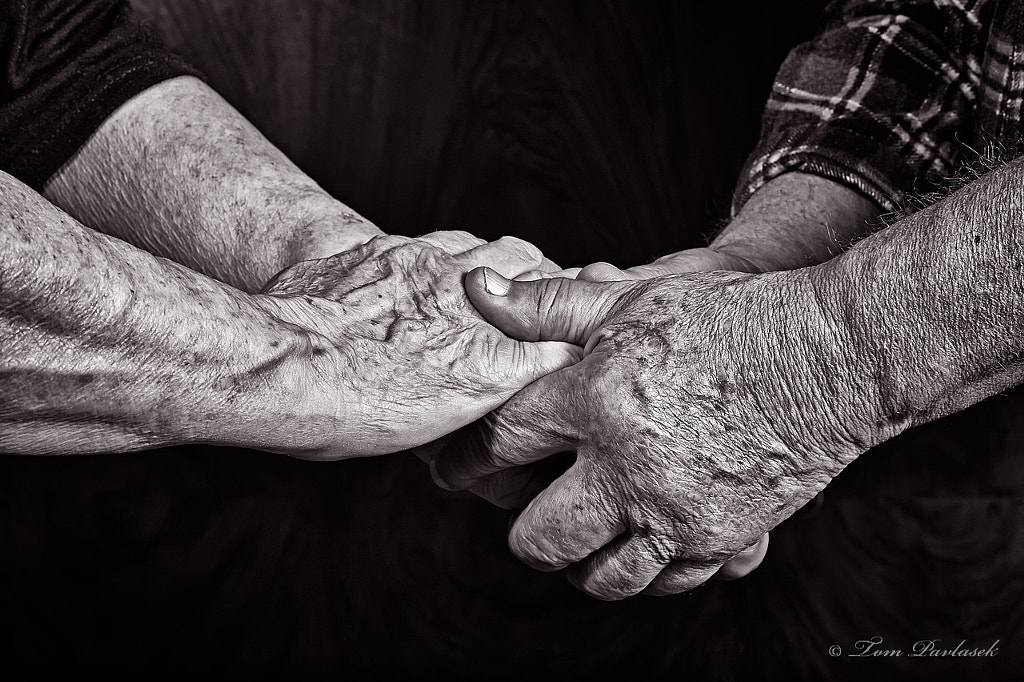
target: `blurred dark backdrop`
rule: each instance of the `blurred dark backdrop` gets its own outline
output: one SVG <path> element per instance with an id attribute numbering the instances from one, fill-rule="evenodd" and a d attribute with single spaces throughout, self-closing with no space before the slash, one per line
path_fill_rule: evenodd
<path id="1" fill-rule="evenodd" d="M 903 436 L 865 455 L 829 487 L 823 499 L 775 531 L 765 564 L 744 581 L 710 584 L 688 595 L 601 603 L 579 593 L 559 575 L 534 573 L 512 558 L 503 542 L 510 513 L 434 488 L 424 465 L 409 454 L 320 465 L 230 448 L 179 448 L 126 456 L 54 459 L 0 458 L 0 661 L 44 671 L 297 677 L 523 679 L 592 679 L 626 672 L 640 679 L 1011 679 L 1023 664 L 1024 535 L 1022 399 L 1018 391 Z M 465 229 L 487 238 L 510 233 L 531 240 L 564 267 L 603 259 L 626 267 L 703 241 L 727 214 L 733 182 L 758 133 L 759 115 L 774 73 L 789 47 L 813 34 L 822 0 L 762 2 L 499 2 L 271 0 L 134 0 L 138 10 L 167 44 L 205 70 L 211 84 L 329 191 L 390 232 L 414 235 L 436 229 Z M 832 658 L 831 644 L 853 653 L 855 641 L 877 636 L 906 653 L 918 639 L 1000 648 L 992 659 Z"/>

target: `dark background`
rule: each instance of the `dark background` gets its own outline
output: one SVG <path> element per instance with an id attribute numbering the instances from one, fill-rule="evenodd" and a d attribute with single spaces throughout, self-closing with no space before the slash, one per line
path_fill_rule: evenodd
<path id="1" fill-rule="evenodd" d="M 424 465 L 407 453 L 325 465 L 247 451 L 203 447 L 84 458 L 0 458 L 0 662 L 44 671 L 206 675 L 356 678 L 593 679 L 623 673 L 638 679 L 1011 679 L 1024 663 L 1024 496 L 1022 396 L 1017 391 L 904 435 L 863 456 L 828 488 L 823 499 L 774 531 L 765 564 L 743 581 L 715 582 L 686 595 L 602 603 L 579 593 L 559 575 L 535 573 L 512 558 L 504 541 L 509 513 L 433 486 Z M 167 44 L 202 68 L 213 85 L 324 187 L 391 233 L 414 235 L 436 229 L 464 229 L 490 239 L 508 233 L 530 239 L 564 267 L 604 259 L 626 267 L 703 241 L 728 212 L 733 182 L 757 135 L 760 112 L 774 73 L 789 47 L 813 34 L 823 2 L 496 2 L 272 0 L 136 0 L 133 4 Z M 983 660 L 829 657 L 831 644 L 853 653 L 855 641 L 876 636 L 905 653 L 922 638 L 985 647 L 1000 639 L 998 656 Z"/>

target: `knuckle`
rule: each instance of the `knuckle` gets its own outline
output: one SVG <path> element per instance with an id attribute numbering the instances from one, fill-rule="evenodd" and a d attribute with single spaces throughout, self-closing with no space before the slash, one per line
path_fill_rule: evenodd
<path id="1" fill-rule="evenodd" d="M 564 555 L 557 542 L 558 531 L 554 529 L 549 525 L 542 525 L 527 519 L 521 518 L 513 527 L 509 535 L 509 548 L 515 556 L 525 563 L 538 570 L 545 571 L 554 571 L 563 567 L 570 562 Z"/>
<path id="2" fill-rule="evenodd" d="M 622 599 L 637 594 L 643 590 L 645 586 L 638 576 L 640 570 L 638 565 L 635 569 L 632 564 L 640 564 L 624 557 L 619 557 L 622 561 L 621 565 L 612 566 L 604 565 L 575 568 L 569 572 L 569 578 L 572 584 L 592 597 L 607 601 Z"/>
<path id="3" fill-rule="evenodd" d="M 691 591 L 699 587 L 705 583 L 714 575 L 716 568 L 712 567 L 695 566 L 686 564 L 676 564 L 666 568 L 650 586 L 648 592 L 652 594 L 666 595 L 683 593 Z"/>
<path id="4" fill-rule="evenodd" d="M 642 522 L 633 524 L 633 535 L 640 543 L 645 552 L 656 562 L 660 564 L 668 564 L 678 559 L 682 553 L 682 547 L 673 529 L 653 525 L 648 522 Z"/>
<path id="5" fill-rule="evenodd" d="M 543 260 L 543 255 L 539 248 L 531 243 L 516 237 L 510 236 L 504 236 L 499 239 L 498 243 L 513 256 L 520 258 L 524 260 L 534 262 L 539 266 Z"/>

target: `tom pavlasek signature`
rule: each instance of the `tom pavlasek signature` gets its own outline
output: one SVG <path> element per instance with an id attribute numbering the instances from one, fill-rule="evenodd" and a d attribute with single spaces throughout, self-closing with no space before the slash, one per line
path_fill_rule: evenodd
<path id="1" fill-rule="evenodd" d="M 999 651 L 1000 640 L 996 640 L 987 646 L 981 645 L 969 645 L 965 639 L 955 643 L 951 640 L 945 641 L 941 639 L 922 639 L 915 642 L 908 649 L 886 646 L 883 637 L 877 635 L 870 638 L 854 641 L 854 650 L 845 654 L 848 657 L 928 657 L 932 658 L 953 657 L 995 657 Z M 844 655 L 842 647 L 835 644 L 828 647 L 829 656 L 836 657 Z"/>

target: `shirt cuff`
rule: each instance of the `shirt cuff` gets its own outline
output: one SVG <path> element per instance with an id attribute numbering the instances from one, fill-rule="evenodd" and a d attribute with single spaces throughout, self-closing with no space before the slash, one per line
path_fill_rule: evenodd
<path id="1" fill-rule="evenodd" d="M 914 175 L 909 167 L 897 154 L 875 139 L 842 127 L 816 126 L 801 126 L 770 135 L 760 143 L 745 165 L 733 197 L 732 215 L 735 216 L 754 193 L 771 180 L 788 172 L 800 172 L 824 177 L 860 192 L 887 211 L 899 211 L 905 189 L 914 185 Z"/>

